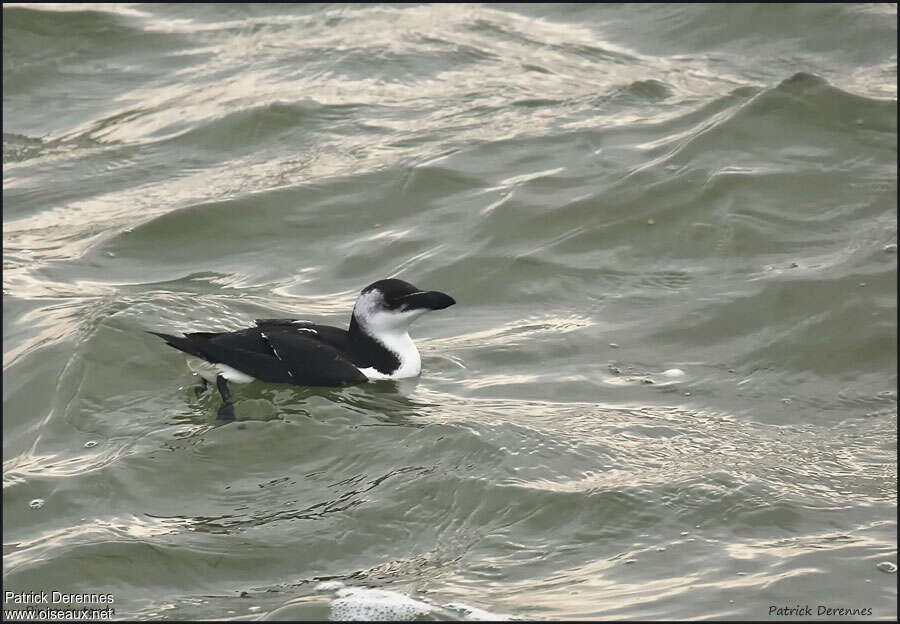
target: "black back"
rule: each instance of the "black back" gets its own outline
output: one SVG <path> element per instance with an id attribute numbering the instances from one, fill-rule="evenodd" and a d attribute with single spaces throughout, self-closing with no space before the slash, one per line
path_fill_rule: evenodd
<path id="1" fill-rule="evenodd" d="M 399 358 L 393 353 L 385 348 L 360 329 L 354 318 L 351 322 L 349 331 L 330 326 L 307 323 L 299 323 L 291 319 L 256 319 L 257 328 L 268 334 L 280 330 L 298 332 L 315 339 L 333 348 L 358 368 L 374 368 L 384 374 L 389 374 L 400 366 Z M 315 334 L 302 330 L 313 329 Z"/>
<path id="2" fill-rule="evenodd" d="M 314 386 L 335 386 L 362 383 L 369 379 L 358 369 L 372 367 L 384 374 L 389 374 L 399 367 L 399 358 L 357 328 L 352 332 L 333 327 L 288 319 L 257 319 L 257 327 L 230 332 L 196 332 L 180 337 L 154 332 L 150 332 L 164 339 L 170 346 L 209 362 L 225 364 L 262 381 Z"/>

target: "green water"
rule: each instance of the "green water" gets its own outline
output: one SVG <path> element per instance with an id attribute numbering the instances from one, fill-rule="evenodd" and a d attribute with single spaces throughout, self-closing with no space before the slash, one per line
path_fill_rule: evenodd
<path id="1" fill-rule="evenodd" d="M 897 455 L 897 14 L 895 5 L 168 5 L 3 7 L 3 590 L 113 594 L 116 619 L 321 619 L 366 615 L 376 596 L 419 601 L 421 618 L 781 619 L 771 608 L 809 605 L 820 619 L 896 619 L 896 565 Z M 217 396 L 195 397 L 184 357 L 144 331 L 237 329 L 261 317 L 297 317 L 344 327 L 359 289 L 389 275 L 451 294 L 458 305 L 422 318 L 412 329 L 424 361 L 421 378 L 338 390 L 257 383 L 234 388 L 238 422 L 216 422 Z M 389 605 L 377 614 L 398 619 L 410 614 Z M 818 606 L 855 612 L 822 616 Z"/>

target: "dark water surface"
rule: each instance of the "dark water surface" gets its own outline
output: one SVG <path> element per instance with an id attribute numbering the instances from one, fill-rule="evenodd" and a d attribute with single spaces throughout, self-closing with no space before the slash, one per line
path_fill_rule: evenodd
<path id="1" fill-rule="evenodd" d="M 772 607 L 847 608 L 856 619 L 896 618 L 897 426 L 897 14 L 895 5 L 143 5 L 3 6 L 3 488 L 4 590 L 112 593 L 116 618 L 548 618 L 767 619 Z M 238 423 L 216 422 L 217 397 L 195 398 L 185 359 L 143 330 L 236 329 L 259 317 L 293 316 L 343 326 L 359 288 L 389 275 L 453 294 L 459 305 L 419 320 L 413 331 L 424 357 L 420 379 L 333 390 L 256 383 L 236 388 Z"/>

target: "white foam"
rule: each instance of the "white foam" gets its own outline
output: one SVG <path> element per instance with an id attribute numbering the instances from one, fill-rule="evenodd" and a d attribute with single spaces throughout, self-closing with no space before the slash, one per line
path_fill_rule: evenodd
<path id="1" fill-rule="evenodd" d="M 429 614 L 433 611 L 433 607 L 425 602 L 419 601 L 397 592 L 385 590 L 362 588 L 342 588 L 337 591 L 337 596 L 330 605 L 330 619 L 334 621 L 407 621 Z"/>
<path id="2" fill-rule="evenodd" d="M 448 603 L 443 607 L 461 612 L 466 620 L 479 621 L 507 621 L 512 619 L 510 616 L 491 612 L 485 610 L 459 603 Z"/>
<path id="3" fill-rule="evenodd" d="M 409 621 L 425 616 L 431 616 L 441 620 L 448 620 L 458 616 L 465 620 L 476 621 L 497 621 L 514 619 L 507 615 L 498 614 L 459 603 L 451 603 L 441 606 L 436 606 L 422 600 L 417 600 L 399 592 L 362 587 L 348 587 L 340 581 L 327 581 L 318 584 L 314 589 L 319 592 L 335 592 L 335 598 L 330 605 L 330 620 L 335 621 Z"/>

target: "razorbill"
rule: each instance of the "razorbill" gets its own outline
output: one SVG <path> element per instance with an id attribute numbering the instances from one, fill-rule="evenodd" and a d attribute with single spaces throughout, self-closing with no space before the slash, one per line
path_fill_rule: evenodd
<path id="1" fill-rule="evenodd" d="M 188 364 L 204 380 L 197 393 L 205 390 L 208 382 L 214 382 L 224 401 L 218 415 L 223 418 L 234 418 L 227 382 L 248 383 L 255 380 L 310 386 L 342 386 L 380 379 L 400 379 L 419 375 L 421 368 L 420 354 L 408 333 L 409 325 L 424 313 L 449 307 L 456 301 L 443 292 L 421 290 L 400 279 L 384 279 L 373 283 L 362 290 L 354 306 L 348 330 L 295 319 L 256 319 L 256 327 L 229 332 L 194 332 L 180 337 L 157 332 L 148 332 L 163 338 L 167 344 L 188 354 Z"/>

